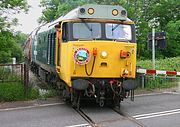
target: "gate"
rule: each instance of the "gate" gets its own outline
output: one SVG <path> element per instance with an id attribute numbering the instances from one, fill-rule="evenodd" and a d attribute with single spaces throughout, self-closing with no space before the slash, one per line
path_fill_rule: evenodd
<path id="1" fill-rule="evenodd" d="M 21 83 L 24 87 L 24 95 L 27 96 L 28 89 L 29 79 L 29 70 L 27 65 L 25 64 L 0 64 L 0 84 L 3 83 L 7 83 L 7 82 L 11 83 L 13 82 L 17 82 Z"/>
<path id="2" fill-rule="evenodd" d="M 169 92 L 180 92 L 180 72 L 171 71 L 157 70 L 138 69 L 137 70 L 137 78 L 138 84 L 141 89 L 147 89 L 151 90 L 156 89 L 156 90 L 164 92 L 164 91 Z"/>

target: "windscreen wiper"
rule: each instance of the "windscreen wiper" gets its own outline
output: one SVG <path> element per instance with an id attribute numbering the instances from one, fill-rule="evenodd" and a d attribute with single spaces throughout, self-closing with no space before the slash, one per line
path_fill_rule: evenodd
<path id="1" fill-rule="evenodd" d="M 117 24 L 114 28 L 112 27 L 112 33 L 120 24 Z M 112 25 L 113 26 L 113 25 Z"/>
<path id="2" fill-rule="evenodd" d="M 88 22 L 86 22 L 82 19 L 81 18 L 82 21 L 88 29 L 88 30 L 92 32 L 92 28 L 86 23 Z"/>

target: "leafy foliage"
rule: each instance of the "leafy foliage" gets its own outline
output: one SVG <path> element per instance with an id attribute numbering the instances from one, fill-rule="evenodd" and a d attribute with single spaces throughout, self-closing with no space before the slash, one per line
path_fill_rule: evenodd
<path id="1" fill-rule="evenodd" d="M 147 11 L 147 21 L 148 21 L 156 17 L 157 17 L 160 24 L 160 29 L 162 30 L 166 30 L 167 27 L 166 26 L 168 23 L 169 22 L 173 20 L 175 21 L 179 19 L 180 19 L 180 15 L 179 11 L 180 7 L 179 4 L 180 6 L 180 1 L 178 0 L 151 0 L 150 4 Z"/>
<path id="2" fill-rule="evenodd" d="M 0 63 L 5 63 L 9 61 L 11 56 L 11 54 L 13 50 L 13 45 L 16 43 L 13 41 L 13 37 L 12 33 L 11 33 L 7 31 L 2 31 L 0 34 Z"/>
<path id="3" fill-rule="evenodd" d="M 147 35 L 151 32 L 151 28 L 149 27 L 149 23 L 152 19 L 157 18 L 156 23 L 157 21 L 160 25 L 156 27 L 156 32 L 165 31 L 167 34 L 167 49 L 165 50 L 158 50 L 157 53 L 156 57 L 161 58 L 165 57 L 169 57 L 180 56 L 180 46 L 179 48 L 180 36 L 179 38 L 180 27 L 179 23 L 180 15 L 179 11 L 180 9 L 180 1 L 178 0 L 143 0 L 141 1 L 135 0 L 85 0 L 42 0 L 41 3 L 42 7 L 44 7 L 43 14 L 41 18 L 40 17 L 40 22 L 48 22 L 54 20 L 62 15 L 66 14 L 69 11 L 78 6 L 85 4 L 104 4 L 117 5 L 121 5 L 127 9 L 129 18 L 135 21 L 137 30 L 138 54 L 138 58 L 142 59 L 146 59 L 151 57 L 151 51 L 147 50 Z"/>
<path id="4" fill-rule="evenodd" d="M 26 40 L 28 36 L 28 35 L 20 32 L 16 32 L 15 34 L 15 38 L 14 38 L 16 43 L 21 44 L 23 44 Z"/>
<path id="5" fill-rule="evenodd" d="M 167 41 L 169 42 L 168 45 L 168 49 L 163 52 L 164 55 L 167 56 L 171 56 L 175 57 L 176 56 L 180 56 L 180 20 L 176 20 L 178 21 L 169 21 L 166 27 L 167 31 L 167 38 L 168 36 Z"/>
<path id="6" fill-rule="evenodd" d="M 7 31 L 1 31 L 0 34 L 0 63 L 6 63 L 10 62 L 12 57 L 16 57 L 17 61 L 21 61 L 23 57 L 22 52 L 22 47 L 21 49 L 20 44 L 24 42 L 26 39 L 26 35 L 21 33 L 19 33 L 15 35 L 14 36 L 11 32 Z"/>
<path id="7" fill-rule="evenodd" d="M 0 3 L 0 63 L 5 63 L 10 62 L 12 57 L 16 57 L 17 61 L 20 61 L 22 58 L 22 49 L 20 48 L 20 43 L 21 43 L 26 40 L 25 39 L 27 36 L 21 33 L 17 33 L 15 36 L 11 31 L 10 26 L 13 25 L 17 25 L 18 20 L 17 19 L 13 19 L 9 18 L 11 14 L 14 14 L 19 13 L 20 10 L 28 11 L 28 7 L 27 2 L 26 0 L 1 0 Z M 18 42 L 19 44 L 17 44 Z"/>
<path id="8" fill-rule="evenodd" d="M 11 20 L 7 17 L 10 16 L 12 14 L 19 13 L 20 10 L 23 10 L 27 12 L 28 10 L 29 5 L 28 7 L 27 2 L 26 0 L 25 0 L 1 0 L 0 3 L 0 32 L 1 30 L 5 30 L 10 29 L 8 28 L 12 25 L 16 25 L 18 20 L 16 18 Z"/>
<path id="9" fill-rule="evenodd" d="M 85 0 L 41 0 L 41 5 L 44 9 L 45 8 L 42 13 L 43 13 L 42 17 L 40 17 L 39 22 L 49 22 L 54 20 L 62 15 L 66 14 L 69 11 L 73 9 L 78 6 L 85 4 Z"/>
<path id="10" fill-rule="evenodd" d="M 54 20 L 62 15 L 66 14 L 66 13 L 75 8 L 84 4 L 104 4 L 117 5 L 121 5 L 127 9 L 128 13 L 128 17 L 133 20 L 136 24 L 137 44 L 138 44 L 137 55 L 139 59 L 146 59 L 151 58 L 151 51 L 147 50 L 147 35 L 151 32 L 151 28 L 149 26 L 149 22 L 156 17 L 156 22 L 160 23 L 156 28 L 156 32 L 166 31 L 167 38 L 167 50 L 156 50 L 156 58 L 160 58 L 180 56 L 180 27 L 180 12 L 179 14 L 180 6 L 180 0 L 144 0 L 140 1 L 136 0 L 41 0 L 41 7 L 43 7 L 43 13 L 38 22 L 49 22 Z M 22 57 L 20 49 L 16 43 L 21 43 L 26 39 L 26 35 L 21 34 L 14 35 L 7 31 L 12 24 L 16 25 L 18 19 L 13 19 L 13 21 L 8 21 L 8 17 L 7 14 L 12 13 L 17 13 L 21 10 L 27 11 L 28 7 L 26 0 L 14 0 L 8 1 L 2 0 L 4 1 L 0 1 L 0 57 L 0 63 L 4 63 L 9 61 L 11 56 L 17 57 L 18 61 Z"/>
<path id="11" fill-rule="evenodd" d="M 156 60 L 156 69 L 161 70 L 177 71 L 180 72 L 180 57 L 171 57 L 173 58 L 169 58 Z M 151 69 L 152 68 L 152 64 L 151 60 L 138 60 L 137 62 L 137 66 L 139 66 L 143 68 Z"/>

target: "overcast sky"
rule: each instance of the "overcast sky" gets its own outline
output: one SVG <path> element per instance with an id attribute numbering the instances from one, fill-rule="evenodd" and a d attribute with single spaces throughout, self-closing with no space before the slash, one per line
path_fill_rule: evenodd
<path id="1" fill-rule="evenodd" d="M 38 26 L 38 24 L 37 20 L 41 15 L 42 9 L 37 5 L 40 5 L 40 0 L 27 0 L 29 5 L 32 7 L 28 9 L 30 10 L 29 11 L 28 14 L 26 14 L 22 12 L 20 14 L 16 14 L 15 17 L 18 18 L 19 22 L 20 25 L 16 27 L 15 28 L 16 31 L 22 31 L 22 32 L 27 34 L 31 33 L 32 30 Z"/>

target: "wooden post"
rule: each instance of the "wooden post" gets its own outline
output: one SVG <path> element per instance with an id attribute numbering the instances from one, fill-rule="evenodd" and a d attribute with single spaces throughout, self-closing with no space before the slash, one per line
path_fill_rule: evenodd
<path id="1" fill-rule="evenodd" d="M 29 68 L 27 63 L 25 63 L 24 66 L 24 94 L 26 98 L 28 96 L 28 92 L 29 80 Z"/>

